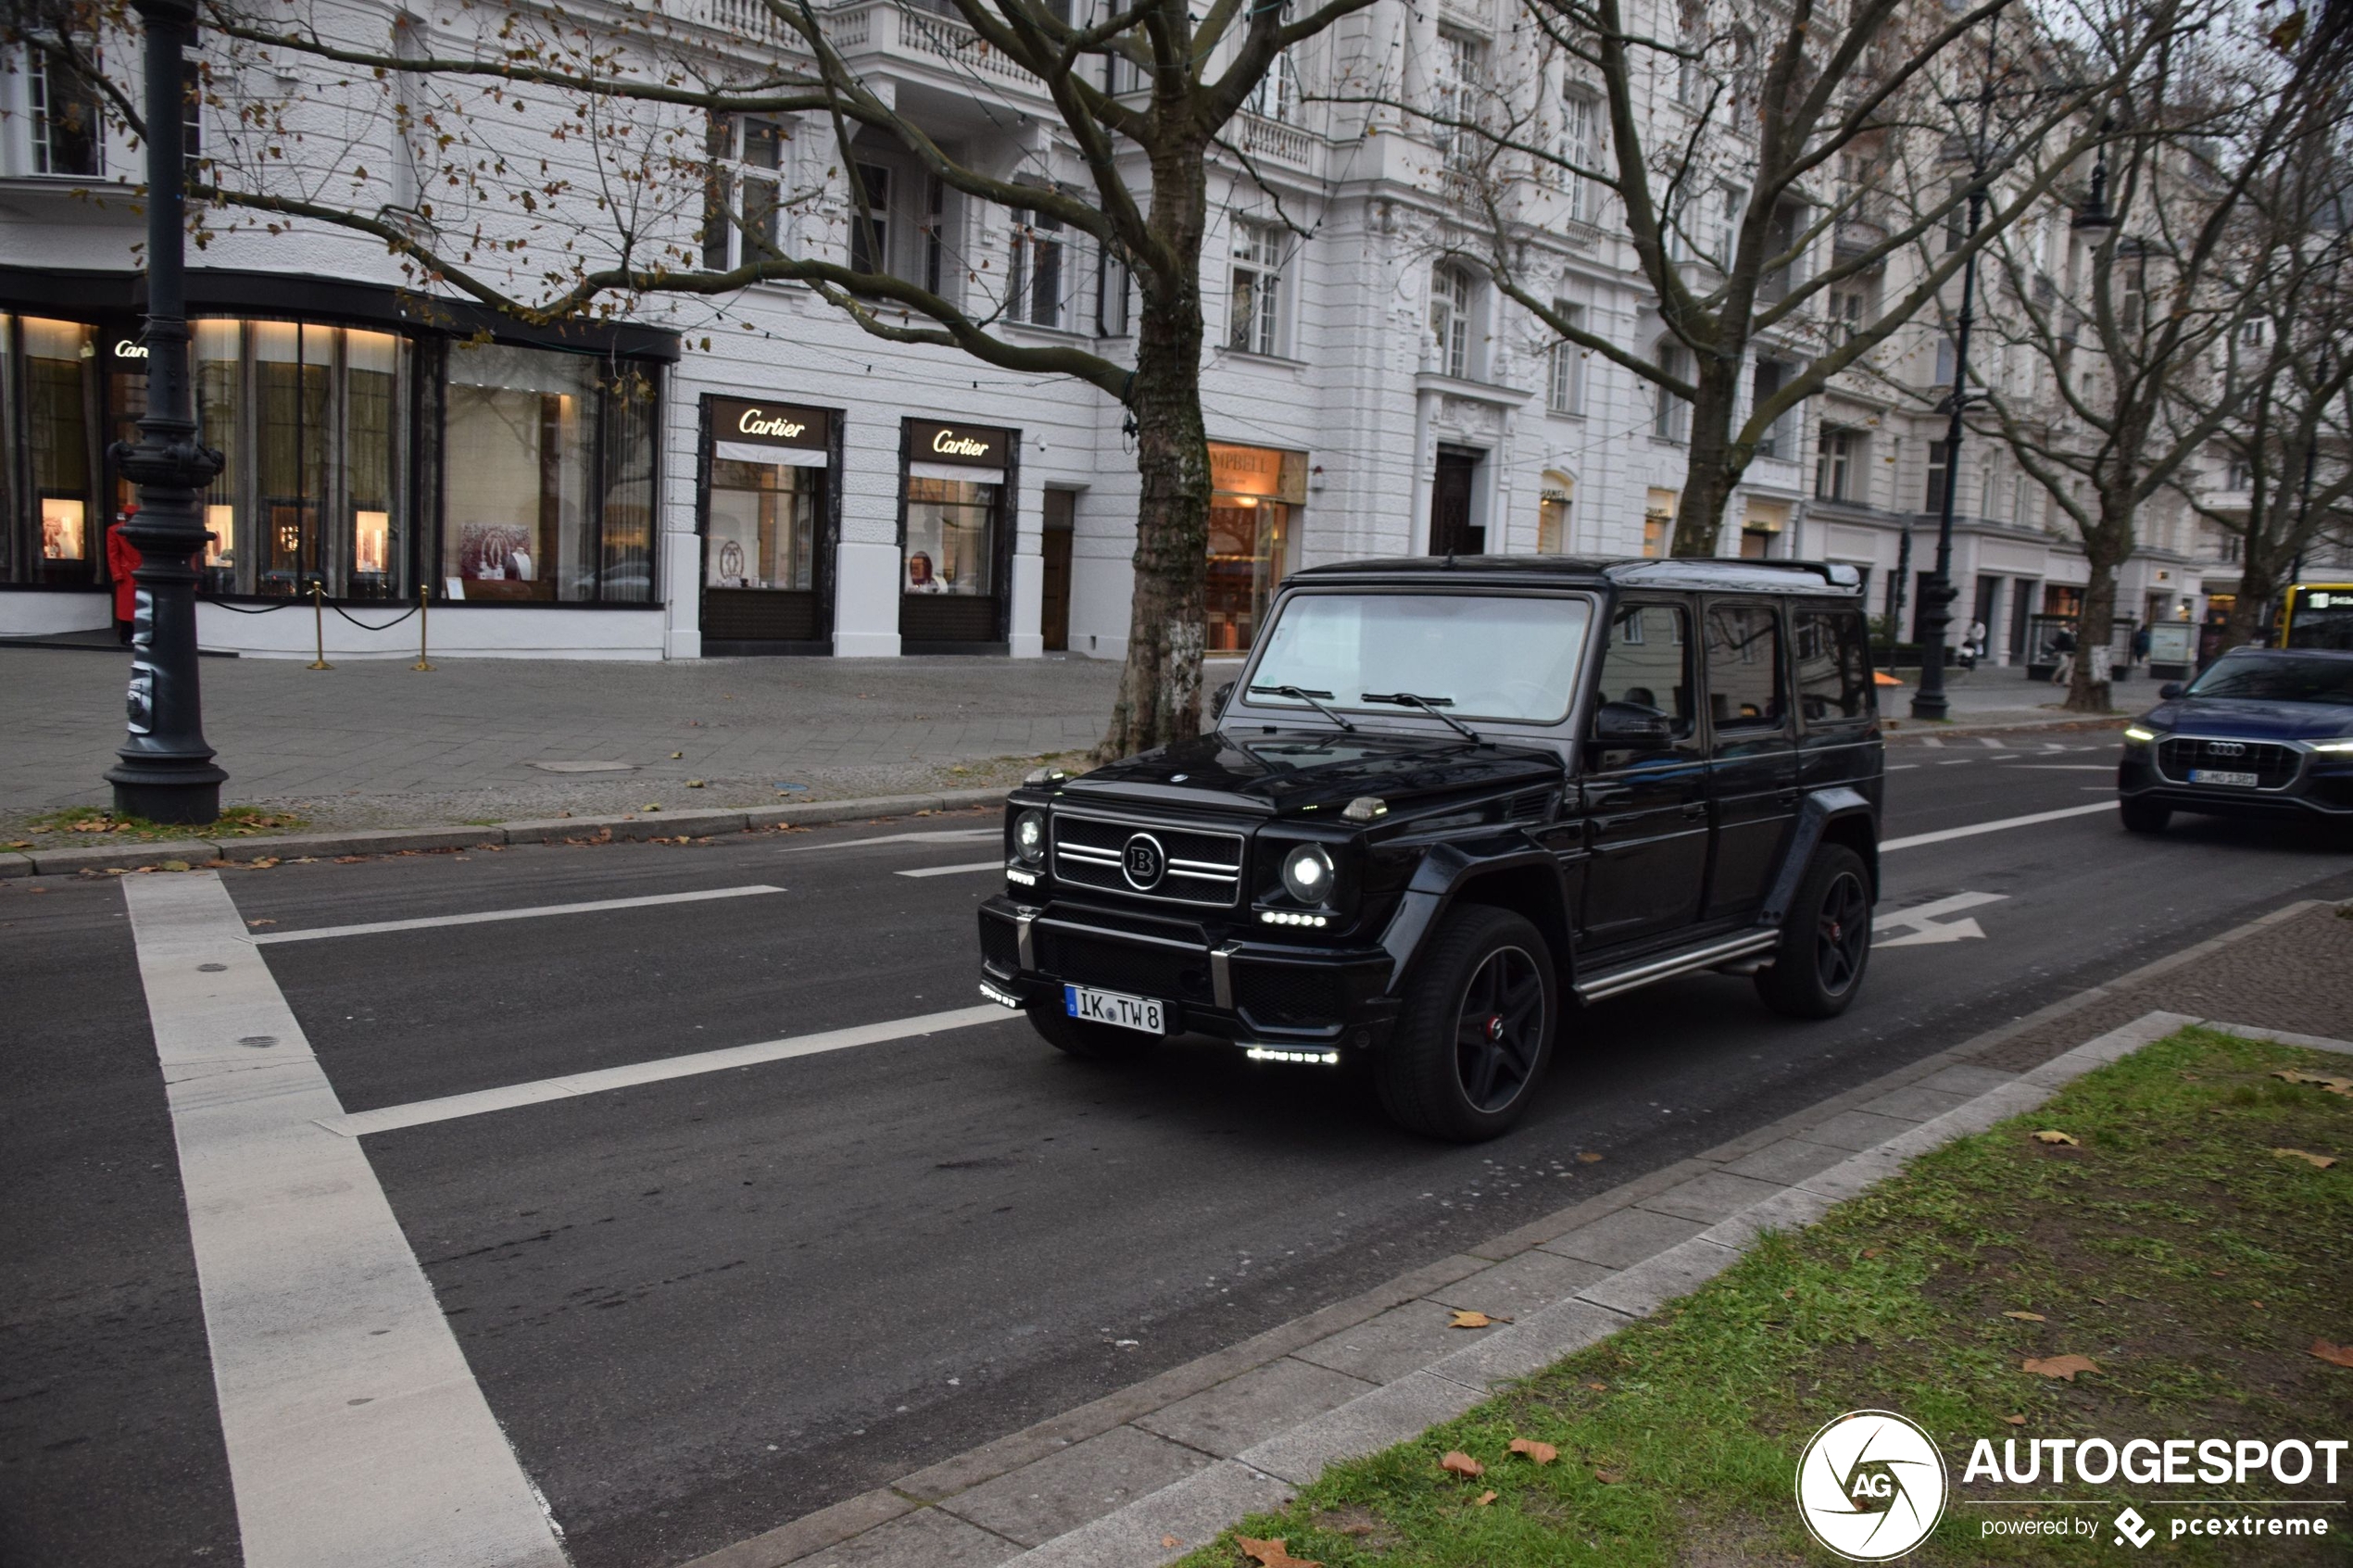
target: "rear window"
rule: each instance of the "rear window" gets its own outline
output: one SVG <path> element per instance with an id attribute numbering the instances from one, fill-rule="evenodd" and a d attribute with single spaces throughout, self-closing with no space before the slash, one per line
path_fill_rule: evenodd
<path id="1" fill-rule="evenodd" d="M 1863 721 L 1875 713 L 1875 694 L 1869 666 L 1863 619 L 1856 610 L 1801 610 L 1792 616 L 1795 658 L 1795 677 L 1800 712 L 1809 726 Z"/>

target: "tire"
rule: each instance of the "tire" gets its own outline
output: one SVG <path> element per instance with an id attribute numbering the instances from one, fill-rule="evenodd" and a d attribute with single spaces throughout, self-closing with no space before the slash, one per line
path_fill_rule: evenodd
<path id="1" fill-rule="evenodd" d="M 1076 1059 L 1102 1061 L 1127 1061 L 1147 1053 L 1156 1042 L 1146 1034 L 1069 1017 L 1066 1013 L 1038 1005 L 1026 1009 L 1027 1017 L 1038 1035 L 1056 1048 Z"/>
<path id="2" fill-rule="evenodd" d="M 1868 871 L 1858 854 L 1843 845 L 1827 845 L 1817 852 L 1795 900 L 1785 916 L 1772 963 L 1755 975 L 1756 989 L 1768 1007 L 1788 1017 L 1824 1020 L 1843 1013 L 1859 992 L 1869 960 L 1871 943 L 1871 906 Z"/>
<path id="3" fill-rule="evenodd" d="M 1374 1063 L 1375 1087 L 1390 1119 L 1413 1131 L 1453 1142 L 1478 1142 L 1503 1134 L 1522 1116 L 1549 1064 L 1559 1019 L 1558 981 L 1548 945 L 1534 925 L 1519 915 L 1489 906 L 1458 907 L 1443 920 L 1415 968 L 1396 1029 Z"/>
<path id="4" fill-rule="evenodd" d="M 2140 834 L 2154 834 L 2162 833 L 2168 825 L 2171 813 L 2171 809 L 2159 803 L 2129 799 L 2121 799 L 2120 813 L 2122 825 L 2127 831 Z"/>

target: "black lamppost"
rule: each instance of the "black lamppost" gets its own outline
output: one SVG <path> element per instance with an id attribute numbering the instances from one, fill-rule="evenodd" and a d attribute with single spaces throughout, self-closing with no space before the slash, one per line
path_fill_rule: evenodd
<path id="1" fill-rule="evenodd" d="M 117 812 L 170 823 L 205 823 L 216 820 L 224 773 L 202 733 L 193 559 L 208 543 L 199 510 L 201 495 L 222 465 L 220 456 L 198 444 L 191 394 L 183 287 L 183 124 L 186 90 L 182 52 L 195 23 L 194 0 L 135 0 L 145 23 L 145 102 L 147 173 L 147 398 L 138 441 L 115 447 L 117 464 L 138 487 L 138 511 L 120 528 L 139 553 L 126 740 L 109 771 Z"/>

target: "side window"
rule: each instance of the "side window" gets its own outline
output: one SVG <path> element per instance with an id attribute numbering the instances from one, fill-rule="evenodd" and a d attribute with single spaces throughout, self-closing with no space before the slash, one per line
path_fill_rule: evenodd
<path id="1" fill-rule="evenodd" d="M 1709 699 L 1713 726 L 1719 732 L 1765 729 L 1780 725 L 1786 710 L 1780 662 L 1778 618 L 1768 606 L 1716 605 L 1706 610 Z"/>
<path id="2" fill-rule="evenodd" d="M 1683 607 L 1662 604 L 1621 605 L 1613 621 L 1601 671 L 1598 695 L 1603 702 L 1626 704 L 1661 713 L 1674 721 L 1674 734 L 1680 737 L 1692 734 L 1695 713 L 1691 676 L 1689 615 Z"/>
<path id="3" fill-rule="evenodd" d="M 1862 618 L 1855 611 L 1801 610 L 1793 616 L 1796 691 L 1800 713 L 1809 725 L 1822 725 L 1864 721 L 1875 711 L 1875 693 L 1867 663 Z"/>

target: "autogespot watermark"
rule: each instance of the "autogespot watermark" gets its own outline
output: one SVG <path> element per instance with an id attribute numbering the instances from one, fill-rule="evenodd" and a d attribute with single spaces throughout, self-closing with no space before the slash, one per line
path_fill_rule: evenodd
<path id="1" fill-rule="evenodd" d="M 1796 1475 L 1796 1500 L 1806 1527 L 1825 1548 L 1853 1562 L 1886 1562 L 1907 1554 L 1933 1531 L 1948 1505 L 1986 1510 L 1976 1533 L 1982 1538 L 2079 1538 L 2136 1552 L 2162 1537 L 2319 1538 L 2345 1532 L 2346 1498 L 2313 1495 L 2337 1484 L 2347 1439 L 2144 1438 L 2002 1438 L 1975 1439 L 1959 1484 L 2002 1490 L 2111 1485 L 2202 1489 L 2223 1486 L 2294 1494 L 2255 1499 L 2145 1496 L 2109 1517 L 2112 1498 L 1954 1496 L 1943 1456 L 1928 1432 L 1896 1412 L 1866 1410 L 1841 1415 L 1816 1433 L 1801 1454 Z M 2165 1516 L 2152 1522 L 2140 1509 L 2158 1510 Z M 2068 1512 L 2012 1513 L 2013 1508 Z"/>

